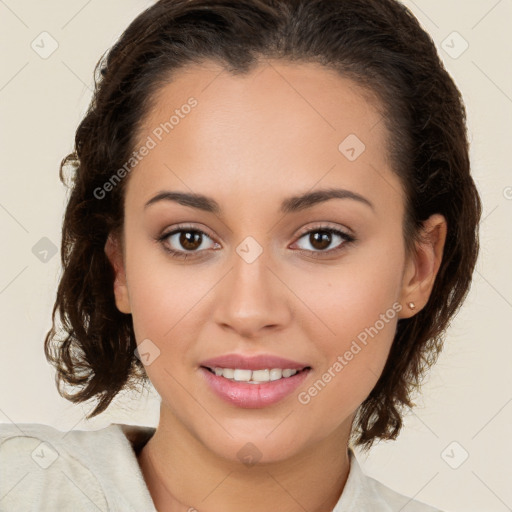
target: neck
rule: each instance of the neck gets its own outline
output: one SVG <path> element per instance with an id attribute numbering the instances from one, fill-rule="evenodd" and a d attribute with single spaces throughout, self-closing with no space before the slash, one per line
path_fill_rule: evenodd
<path id="1" fill-rule="evenodd" d="M 347 451 L 350 421 L 339 431 L 334 432 L 332 436 L 312 444 L 300 452 L 285 460 L 250 465 L 224 458 L 208 449 L 183 425 L 176 421 L 163 420 L 161 415 L 160 423 L 153 436 L 141 451 L 138 458 L 142 472 L 156 508 L 160 512 L 234 512 L 250 508 L 251 512 L 266 512 L 271 509 L 286 512 L 331 512 L 338 501 L 348 477 L 350 463 Z"/>

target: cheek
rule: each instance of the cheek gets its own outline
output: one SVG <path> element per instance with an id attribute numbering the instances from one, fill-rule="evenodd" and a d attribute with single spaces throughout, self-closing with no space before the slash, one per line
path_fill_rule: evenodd
<path id="1" fill-rule="evenodd" d="M 317 349 L 321 354 L 321 362 L 315 368 L 314 376 L 298 394 L 297 399 L 305 421 L 320 437 L 335 430 L 351 415 L 358 409 L 374 388 L 383 370 L 394 338 L 400 305 L 393 307 L 390 303 L 385 309 L 375 300 L 363 310 L 351 309 L 347 307 L 343 313 L 331 317 L 335 335 L 326 335 L 317 339 Z"/>
<path id="2" fill-rule="evenodd" d="M 312 272 L 304 272 L 294 278 L 295 290 L 300 297 L 304 297 L 306 304 L 310 306 L 315 315 L 310 315 L 315 321 L 310 324 L 311 329 L 315 323 L 318 332 L 326 345 L 342 350 L 345 344 L 376 324 L 384 338 L 389 338 L 393 329 L 392 320 L 397 321 L 396 307 L 400 307 L 397 301 L 400 296 L 402 273 L 403 253 L 400 245 L 372 243 L 363 249 L 348 254 L 337 267 L 326 267 L 320 271 Z M 381 319 L 382 315 L 386 316 L 383 325 Z"/>
<path id="3" fill-rule="evenodd" d="M 219 279 L 218 272 L 213 268 L 205 268 L 200 271 L 193 265 L 172 262 L 164 251 L 142 242 L 127 245 L 127 267 L 131 310 L 135 335 L 138 345 L 148 338 L 157 347 L 153 349 L 158 356 L 146 369 L 148 376 L 158 389 L 158 382 L 164 382 L 166 387 L 172 387 L 176 384 L 168 372 L 177 378 L 180 382 L 201 357 L 196 342 L 202 338 L 202 331 L 207 322 L 211 322 L 213 294 Z"/>
<path id="4" fill-rule="evenodd" d="M 356 259 L 347 259 L 344 266 L 340 266 L 335 279 L 330 275 L 303 283 L 304 290 L 308 290 L 308 304 L 315 304 L 315 320 L 308 323 L 308 337 L 315 342 L 319 360 L 314 381 L 299 398 L 299 403 L 320 415 L 311 414 L 310 418 L 321 417 L 321 411 L 331 410 L 329 417 L 333 427 L 355 410 L 371 392 L 382 372 L 393 341 L 401 305 L 398 301 L 401 279 L 401 262 L 403 256 L 400 249 L 394 250 L 389 246 L 380 252 L 375 249 L 367 254 L 362 250 Z"/>
<path id="5" fill-rule="evenodd" d="M 134 328 L 137 344 L 148 338 L 157 345 L 161 352 L 164 347 L 167 351 L 172 345 L 166 342 L 180 326 L 180 319 L 187 320 L 187 311 L 193 314 L 193 306 L 199 299 L 199 290 L 195 289 L 193 280 L 183 279 L 183 272 L 178 265 L 173 265 L 167 261 L 165 253 L 151 241 L 145 240 L 141 236 L 139 240 L 135 236 L 126 238 L 126 263 L 128 290 Z"/>
<path id="6" fill-rule="evenodd" d="M 187 341 L 196 337 L 194 331 L 198 332 L 202 323 L 198 319 L 201 301 L 208 292 L 208 288 L 201 286 L 194 286 L 193 275 L 186 278 L 177 271 L 164 275 L 155 271 L 151 272 L 151 266 L 145 266 L 144 271 L 134 278 L 130 285 L 130 301 L 132 308 L 132 316 L 136 338 L 138 342 L 146 338 L 150 339 L 173 358 L 177 355 L 184 360 L 187 354 L 185 350 Z"/>
<path id="7" fill-rule="evenodd" d="M 152 264 L 147 258 L 144 264 L 139 266 L 133 265 L 130 280 L 130 301 L 132 308 L 132 316 L 135 335 L 140 353 L 143 349 L 150 354 L 149 364 L 145 363 L 145 371 L 155 389 L 172 410 L 184 412 L 194 408 L 189 396 L 182 386 L 190 377 L 189 373 L 194 354 L 193 340 L 199 339 L 202 321 L 198 321 L 198 311 L 201 299 L 209 290 L 194 286 L 193 276 L 184 277 L 183 268 L 157 263 Z"/>

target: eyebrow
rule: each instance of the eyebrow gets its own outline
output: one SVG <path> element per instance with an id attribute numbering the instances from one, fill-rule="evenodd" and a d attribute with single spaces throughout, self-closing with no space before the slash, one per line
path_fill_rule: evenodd
<path id="1" fill-rule="evenodd" d="M 364 204 L 375 210 L 374 205 L 367 199 L 359 194 L 345 189 L 329 188 L 290 197 L 284 200 L 281 204 L 280 211 L 285 214 L 301 211 L 332 199 L 351 199 Z M 220 205 L 214 199 L 201 194 L 164 190 L 160 192 L 145 203 L 144 210 L 151 205 L 161 201 L 170 201 L 218 215 L 222 212 Z"/>

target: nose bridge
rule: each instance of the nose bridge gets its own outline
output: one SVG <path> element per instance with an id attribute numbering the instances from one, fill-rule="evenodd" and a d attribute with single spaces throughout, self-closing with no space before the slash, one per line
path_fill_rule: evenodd
<path id="1" fill-rule="evenodd" d="M 287 306 L 286 288 L 274 274 L 271 269 L 273 259 L 270 248 L 262 239 L 261 245 L 253 236 L 248 236 L 233 249 L 231 271 L 224 281 L 223 288 L 216 312 L 216 321 L 224 326 L 229 326 L 243 336 L 256 336 L 259 330 L 266 327 L 283 325 L 289 318 L 289 312 Z"/>

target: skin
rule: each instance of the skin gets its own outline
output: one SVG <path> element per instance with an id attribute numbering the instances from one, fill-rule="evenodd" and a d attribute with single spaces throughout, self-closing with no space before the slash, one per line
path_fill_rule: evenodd
<path id="1" fill-rule="evenodd" d="M 330 511 L 338 501 L 349 473 L 348 439 L 355 412 L 373 388 L 383 370 L 391 346 L 398 319 L 412 316 L 427 303 L 440 264 L 446 233 L 446 219 L 436 214 L 424 223 L 426 238 L 410 256 L 406 254 L 403 233 L 404 198 L 401 182 L 391 169 L 387 156 L 385 128 L 376 103 L 353 82 L 315 64 L 264 61 L 248 75 L 235 77 L 213 63 L 190 66 L 159 91 L 138 135 L 141 143 L 192 95 L 199 103 L 131 172 L 126 190 L 123 240 L 111 236 L 104 248 L 116 272 L 114 288 L 118 310 L 132 315 L 137 344 L 148 338 L 161 352 L 145 369 L 161 398 L 160 424 L 138 459 L 158 511 L 187 511 L 192 507 L 202 512 L 253 511 Z M 313 368 L 298 391 L 270 407 L 243 410 L 216 397 L 198 373 L 201 360 L 229 353 L 256 354 L 268 353 L 307 363 Z M 306 406 L 298 402 L 297 393 L 306 390 L 350 348 L 352 341 L 397 302 L 403 307 Z M 279 210 L 283 198 L 328 187 L 344 188 L 365 197 L 374 207 L 352 199 L 332 199 L 298 212 L 283 215 Z M 223 211 L 218 215 L 168 201 L 160 201 L 145 209 L 144 204 L 162 190 L 202 193 L 217 200 Z M 163 243 L 186 253 L 178 234 L 161 243 L 154 240 L 181 222 L 208 233 L 194 245 L 201 256 L 174 259 L 163 249 Z M 321 225 L 352 232 L 357 240 L 349 245 L 336 235 L 323 246 L 304 233 Z M 349 134 L 355 134 L 367 147 L 355 161 L 348 160 L 337 148 Z M 254 238 L 264 252 L 250 265 L 235 251 L 247 235 Z M 258 463 L 248 468 L 236 453 L 250 441 L 262 455 Z M 414 312 L 405 305 L 412 300 L 416 305 Z"/>

